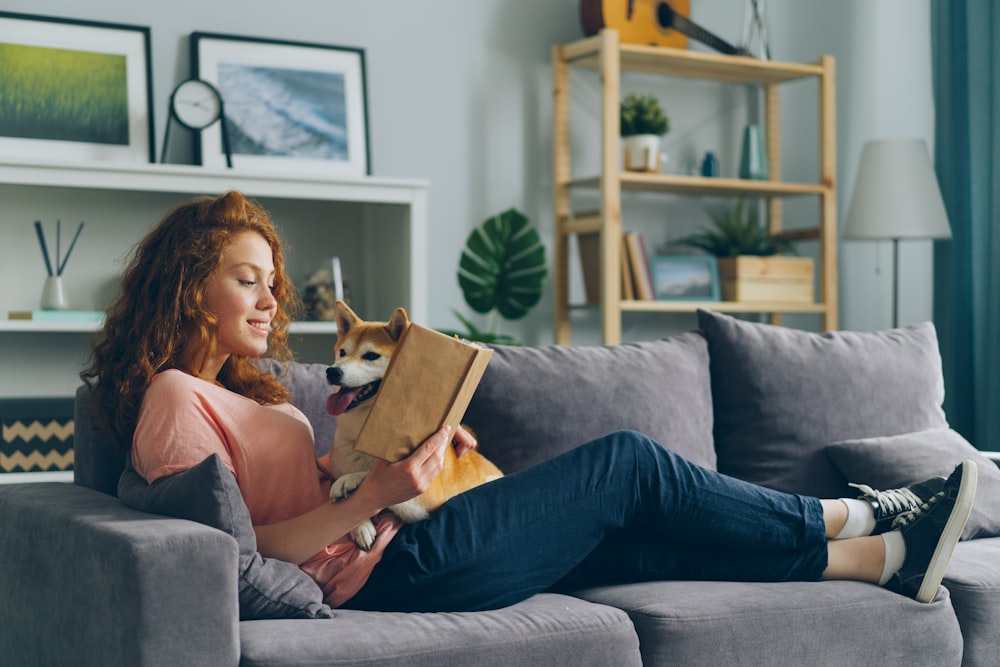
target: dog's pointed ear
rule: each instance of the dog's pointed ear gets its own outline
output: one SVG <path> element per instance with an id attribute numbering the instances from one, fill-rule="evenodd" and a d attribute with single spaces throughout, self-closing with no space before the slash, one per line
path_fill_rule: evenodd
<path id="1" fill-rule="evenodd" d="M 342 337 L 345 334 L 356 324 L 360 322 L 360 318 L 356 315 L 344 301 L 338 299 L 335 304 L 335 319 L 337 327 L 338 335 Z"/>
<path id="2" fill-rule="evenodd" d="M 401 306 L 395 309 L 386 327 L 387 331 L 394 341 L 398 341 L 403 332 L 409 324 L 409 320 L 406 311 Z"/>

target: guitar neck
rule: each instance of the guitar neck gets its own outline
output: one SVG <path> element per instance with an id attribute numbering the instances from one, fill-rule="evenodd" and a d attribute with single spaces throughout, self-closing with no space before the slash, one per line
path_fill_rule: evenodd
<path id="1" fill-rule="evenodd" d="M 714 34 L 704 29 L 677 12 L 673 12 L 670 23 L 672 28 L 717 50 L 722 53 L 729 55 L 745 55 L 745 50 L 736 47 Z"/>

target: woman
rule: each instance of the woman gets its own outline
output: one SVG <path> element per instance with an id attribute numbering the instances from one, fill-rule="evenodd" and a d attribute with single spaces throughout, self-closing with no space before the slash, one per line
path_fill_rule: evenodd
<path id="1" fill-rule="evenodd" d="M 974 462 L 961 463 L 951 475 L 883 493 L 863 486 L 861 499 L 820 499 L 779 493 L 695 466 L 636 432 L 619 432 L 455 498 L 423 522 L 405 526 L 382 509 L 420 494 L 441 470 L 444 448 L 454 442 L 460 453 L 476 445 L 468 433 L 443 428 L 400 463 L 375 462 L 368 477 L 346 500 L 327 502 L 331 479 L 324 462 L 315 460 L 311 428 L 302 413 L 287 403 L 287 389 L 254 364 L 260 356 L 288 359 L 287 330 L 296 296 L 285 269 L 279 240 L 267 213 L 234 191 L 217 198 L 202 197 L 172 210 L 141 242 L 123 276 L 120 294 L 109 310 L 102 337 L 82 378 L 92 386 L 100 415 L 121 442 L 130 443 L 134 468 L 149 482 L 190 467 L 217 453 L 235 475 L 253 521 L 260 553 L 297 564 L 318 582 L 331 606 L 387 610 L 474 610 L 508 605 L 541 591 L 647 579 L 717 579 L 759 581 L 850 579 L 883 584 L 924 602 L 932 600 L 971 508 L 976 479 Z M 361 520 L 377 515 L 378 536 L 371 551 L 360 551 L 346 533 Z"/>

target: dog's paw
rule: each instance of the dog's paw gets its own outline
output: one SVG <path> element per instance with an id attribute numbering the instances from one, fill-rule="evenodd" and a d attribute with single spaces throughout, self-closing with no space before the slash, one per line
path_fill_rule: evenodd
<path id="1" fill-rule="evenodd" d="M 336 479 L 331 487 L 330 494 L 330 500 L 335 501 L 343 499 L 358 488 L 367 475 L 367 472 L 356 472 L 354 473 L 348 473 Z"/>
<path id="2" fill-rule="evenodd" d="M 358 547 L 368 552 L 373 545 L 376 537 L 376 531 L 374 525 L 371 520 L 366 520 L 351 530 L 350 535 L 352 539 Z"/>
<path id="3" fill-rule="evenodd" d="M 415 498 L 388 508 L 401 519 L 405 523 L 410 524 L 425 520 L 429 517 L 429 513 L 426 508 L 417 502 Z"/>

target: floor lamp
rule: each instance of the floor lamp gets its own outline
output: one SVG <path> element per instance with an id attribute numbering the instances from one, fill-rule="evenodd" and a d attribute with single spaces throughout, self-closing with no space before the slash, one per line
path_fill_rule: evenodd
<path id="1" fill-rule="evenodd" d="M 899 241 L 903 239 L 946 239 L 951 237 L 951 231 L 938 184 L 925 142 L 919 139 L 893 139 L 868 142 L 864 145 L 842 237 L 848 239 L 891 240 L 893 244 L 893 282 L 892 301 L 893 327 L 898 327 Z"/>

